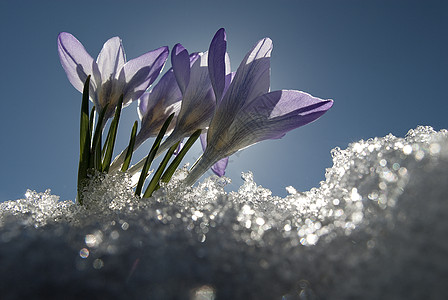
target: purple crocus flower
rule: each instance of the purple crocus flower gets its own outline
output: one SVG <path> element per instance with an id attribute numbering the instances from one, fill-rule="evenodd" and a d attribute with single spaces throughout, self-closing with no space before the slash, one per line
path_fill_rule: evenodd
<path id="1" fill-rule="evenodd" d="M 125 54 L 120 37 L 114 37 L 106 41 L 96 61 L 89 55 L 82 44 L 72 35 L 63 31 L 58 37 L 58 51 L 61 63 L 66 73 L 69 80 L 78 91 L 82 92 L 84 83 L 88 75 L 92 75 L 92 79 L 90 82 L 90 97 L 96 108 L 97 112 L 103 110 L 107 103 L 109 105 L 106 114 L 106 120 L 112 116 L 118 103 L 119 97 L 123 94 L 123 106 L 129 105 L 133 101 L 141 97 L 144 92 L 157 77 L 165 64 L 169 52 L 168 47 L 162 47 L 144 54 L 139 57 L 126 62 Z"/>
<path id="2" fill-rule="evenodd" d="M 210 124 L 207 135 L 207 146 L 201 159 L 192 170 L 185 180 L 186 185 L 193 185 L 199 177 L 213 165 L 220 160 L 231 155 L 239 150 L 264 140 L 281 138 L 289 131 L 314 121 L 326 112 L 333 104 L 333 100 L 323 100 L 312 96 L 306 93 L 294 90 L 282 90 L 269 92 L 270 78 L 270 57 L 272 49 L 272 41 L 268 38 L 261 39 L 247 54 L 237 70 L 234 78 L 225 92 L 225 84 L 226 79 L 224 63 L 226 48 L 226 37 L 224 29 L 220 29 L 215 35 L 211 43 L 209 51 L 209 70 L 212 84 L 216 95 L 223 94 L 222 99 L 217 106 L 215 114 Z"/>
<path id="3" fill-rule="evenodd" d="M 182 93 L 177 82 L 173 68 L 170 68 L 163 76 L 151 91 L 144 93 L 142 97 L 139 99 L 138 114 L 141 121 L 141 129 L 136 138 L 136 146 L 140 144 L 150 137 L 155 137 L 158 133 L 163 125 L 163 124 L 170 114 L 175 113 L 175 116 L 167 130 L 167 135 L 173 130 L 182 105 Z M 189 57 L 190 68 L 199 57 L 199 53 L 192 53 Z"/>
<path id="4" fill-rule="evenodd" d="M 170 114 L 175 113 L 175 119 L 180 111 L 182 96 L 174 76 L 172 69 L 169 69 L 154 87 L 151 91 L 145 92 L 138 101 L 138 114 L 141 121 L 141 129 L 137 135 L 136 140 L 136 148 L 148 138 L 156 136 L 160 130 L 163 124 Z M 167 135 L 174 129 L 174 122 L 171 123 L 167 131 Z"/>
<path id="5" fill-rule="evenodd" d="M 197 53 L 193 64 L 191 64 L 191 57 L 186 49 L 180 44 L 176 44 L 171 53 L 171 62 L 174 75 L 182 95 L 182 101 L 180 110 L 175 123 L 175 126 L 172 132 L 160 146 L 156 155 L 157 157 L 166 150 L 184 138 L 189 136 L 199 129 L 205 129 L 207 128 L 214 113 L 216 102 L 208 71 L 207 63 L 208 53 Z M 143 159 L 129 169 L 130 174 L 134 174 L 139 171 L 143 167 L 145 160 Z"/>
<path id="6" fill-rule="evenodd" d="M 159 152 L 160 153 L 167 149 L 182 139 L 189 136 L 199 129 L 203 129 L 207 128 L 213 115 L 215 110 L 216 102 L 211 83 L 208 71 L 207 63 L 208 53 L 199 53 L 196 61 L 190 66 L 188 51 L 180 44 L 176 44 L 173 49 L 171 56 L 172 64 L 175 77 L 182 94 L 182 102 L 180 111 L 176 121 L 175 127 L 173 131 L 160 147 Z"/>

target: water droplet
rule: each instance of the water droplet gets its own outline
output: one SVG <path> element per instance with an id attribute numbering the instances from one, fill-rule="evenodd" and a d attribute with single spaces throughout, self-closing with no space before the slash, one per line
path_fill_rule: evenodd
<path id="1" fill-rule="evenodd" d="M 100 269 L 104 266 L 104 262 L 100 259 L 95 259 L 93 263 L 93 267 L 96 269 Z"/>
<path id="2" fill-rule="evenodd" d="M 79 253 L 79 256 L 84 259 L 88 257 L 90 253 L 88 249 L 86 248 L 82 248 Z"/>

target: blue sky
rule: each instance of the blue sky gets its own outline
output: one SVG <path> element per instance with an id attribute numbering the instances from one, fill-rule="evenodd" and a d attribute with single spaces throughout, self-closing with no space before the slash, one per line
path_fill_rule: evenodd
<path id="1" fill-rule="evenodd" d="M 168 1 L 15 1 L 0 1 L 0 21 L 2 69 L 0 77 L 2 103 L 0 126 L 2 168 L 0 172 L 0 201 L 22 198 L 27 188 L 42 192 L 48 188 L 65 200 L 75 198 L 78 154 L 78 123 L 81 95 L 69 83 L 58 59 L 56 39 L 59 32 L 66 31 L 75 35 L 95 59 L 106 40 L 113 36 L 121 36 L 128 59 L 134 58 L 148 51 L 165 45 L 171 47 L 180 41 L 189 51 L 205 51 L 217 29 L 226 28 L 232 66 L 235 70 L 247 51 L 262 37 L 270 37 L 274 43 L 271 64 L 271 90 L 286 89 L 303 90 L 315 96 L 336 101 L 333 108 L 318 121 L 293 131 L 280 140 L 262 142 L 232 156 L 226 174 L 234 182 L 227 188 L 234 191 L 241 185 L 240 172 L 252 170 L 257 183 L 269 188 L 277 195 L 285 196 L 285 186 L 291 185 L 302 191 L 318 185 L 324 179 L 325 169 L 331 166 L 330 150 L 337 146 L 344 148 L 351 142 L 391 133 L 403 137 L 408 130 L 419 125 L 429 125 L 437 129 L 448 128 L 448 99 L 446 91 L 448 76 L 448 1 L 381 0 L 349 1 L 344 0 L 312 1 Z M 135 103 L 124 110 L 119 131 L 118 151 L 125 147 L 134 120 L 138 119 Z M 200 155 L 200 147 L 196 146 L 186 160 L 192 162 Z M 143 156 L 151 144 L 145 144 L 137 155 Z"/>

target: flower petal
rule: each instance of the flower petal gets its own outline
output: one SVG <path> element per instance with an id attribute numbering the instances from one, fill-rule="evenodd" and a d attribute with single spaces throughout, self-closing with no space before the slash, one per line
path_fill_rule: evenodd
<path id="1" fill-rule="evenodd" d="M 82 44 L 71 34 L 66 32 L 61 32 L 58 36 L 58 52 L 60 60 L 70 82 L 76 89 L 82 93 L 84 84 L 88 75 L 93 75 L 92 67 L 95 63 L 93 59 L 87 52 Z"/>
<path id="2" fill-rule="evenodd" d="M 272 42 L 268 37 L 261 40 L 249 51 L 237 70 L 235 75 L 228 88 L 219 105 L 211 123 L 209 129 L 210 135 L 220 136 L 222 131 L 229 127 L 233 121 L 237 113 L 245 103 L 249 103 L 258 96 L 265 94 L 269 90 L 270 70 L 270 58 L 272 47 Z"/>
<path id="3" fill-rule="evenodd" d="M 156 106 L 159 105 L 166 107 L 176 102 L 181 101 L 182 95 L 177 83 L 172 68 L 165 73 L 159 81 L 152 89 L 149 93 L 144 93 L 139 100 L 138 113 L 141 120 L 143 119 L 146 114 Z"/>
<path id="4" fill-rule="evenodd" d="M 207 53 L 201 53 L 200 56 L 193 64 L 190 71 L 190 80 L 183 96 L 181 110 L 178 117 L 178 123 L 176 126 L 176 130 L 181 130 L 184 134 L 189 135 L 198 129 L 208 127 L 215 110 L 216 102 L 208 73 L 207 60 Z"/>
<path id="5" fill-rule="evenodd" d="M 232 81 L 235 76 L 235 72 L 232 72 L 228 74 L 225 77 L 225 82 L 223 94 L 225 94 L 227 91 Z M 219 104 L 222 99 L 221 99 L 219 100 L 218 100 L 217 104 Z"/>
<path id="6" fill-rule="evenodd" d="M 170 114 L 175 113 L 175 116 L 167 130 L 167 134 L 171 132 L 175 125 L 177 116 L 180 110 L 182 96 L 174 76 L 172 69 L 169 69 L 150 92 L 146 92 L 139 98 L 138 111 L 139 117 L 142 121 L 141 125 L 141 129 L 138 136 L 141 142 L 152 136 L 156 136 L 160 130 L 163 124 Z"/>
<path id="7" fill-rule="evenodd" d="M 173 48 L 171 55 L 171 60 L 175 76 L 178 84 L 183 95 L 189 83 L 190 77 L 190 61 L 188 51 L 180 44 L 176 44 Z"/>
<path id="8" fill-rule="evenodd" d="M 303 92 L 292 90 L 282 90 L 268 93 L 258 97 L 243 107 L 238 114 L 229 130 L 233 136 L 232 141 L 233 145 L 229 145 L 233 153 L 239 149 L 245 148 L 262 140 L 280 138 L 289 131 L 307 124 L 315 120 L 324 114 L 333 104 L 333 100 L 323 100 L 312 96 Z"/>
<path id="9" fill-rule="evenodd" d="M 97 63 L 102 79 L 102 83 L 112 79 L 119 75 L 119 72 L 125 63 L 126 61 L 125 54 L 120 37 L 113 37 L 104 44 L 102 49 L 97 59 Z"/>
<path id="10" fill-rule="evenodd" d="M 218 30 L 213 38 L 209 48 L 208 65 L 210 76 L 211 83 L 213 87 L 215 93 L 216 99 L 220 100 L 223 94 L 224 89 L 225 85 L 226 65 L 225 61 L 227 41 L 226 40 L 226 33 L 224 27 Z"/>
<path id="11" fill-rule="evenodd" d="M 201 55 L 201 53 L 197 52 L 193 52 L 195 53 L 191 53 L 190 56 L 190 69 L 194 63 Z"/>
<path id="12" fill-rule="evenodd" d="M 132 101 L 137 100 L 144 92 L 155 80 L 160 73 L 165 63 L 168 56 L 168 47 L 161 47 L 129 61 L 124 65 L 120 73 L 118 81 L 121 82 L 125 82 L 126 84 L 123 90 L 124 98 L 124 104 L 122 105 L 128 104 Z"/>
<path id="13" fill-rule="evenodd" d="M 225 175 L 225 171 L 228 164 L 229 157 L 225 157 L 214 164 L 211 168 L 211 169 L 214 173 L 220 177 L 221 177 Z M 205 132 L 201 134 L 200 137 L 201 144 L 203 151 L 205 151 L 207 144 L 206 139 L 207 133 Z"/>
<path id="14" fill-rule="evenodd" d="M 226 94 L 223 99 L 226 104 L 231 106 L 240 108 L 242 105 L 251 101 L 257 97 L 268 92 L 270 85 L 270 59 L 272 48 L 272 41 L 268 38 L 264 38 L 257 43 L 246 55 L 242 61 L 236 72 L 235 77 Z"/>
<path id="15" fill-rule="evenodd" d="M 221 177 L 225 175 L 225 171 L 228 164 L 229 157 L 225 157 L 214 164 L 211 168 L 211 169 L 217 176 Z"/>

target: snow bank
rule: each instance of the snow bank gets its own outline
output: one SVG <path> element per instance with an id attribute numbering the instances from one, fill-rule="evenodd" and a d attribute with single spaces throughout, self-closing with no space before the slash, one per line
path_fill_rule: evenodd
<path id="1" fill-rule="evenodd" d="M 229 179 L 210 177 L 194 188 L 185 188 L 175 180 L 148 199 L 134 199 L 128 174 L 99 175 L 86 191 L 85 207 L 80 207 L 69 201 L 62 202 L 48 191 L 41 193 L 27 191 L 25 199 L 0 203 L 0 292 L 2 299 L 127 299 L 420 299 L 444 299 L 448 266 L 448 131 L 435 132 L 430 126 L 410 130 L 405 138 L 390 136 L 351 143 L 346 150 L 332 149 L 334 166 L 326 171 L 326 180 L 319 187 L 303 193 L 287 186 L 289 195 L 284 198 L 272 196 L 270 191 L 256 184 L 251 173 L 242 174 L 245 182 L 237 192 L 226 193 L 223 188 Z M 175 177 L 182 180 L 187 171 L 181 169 Z"/>

